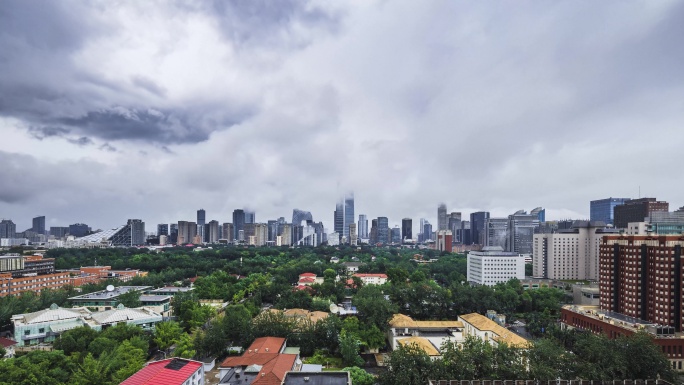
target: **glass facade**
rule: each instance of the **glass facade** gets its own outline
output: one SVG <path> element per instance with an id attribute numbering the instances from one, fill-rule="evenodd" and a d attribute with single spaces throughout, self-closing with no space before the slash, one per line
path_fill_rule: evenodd
<path id="1" fill-rule="evenodd" d="M 614 198 L 610 198 L 595 200 L 590 202 L 590 221 L 602 221 L 607 224 L 614 225 L 614 208 L 619 205 L 621 205 L 632 199 L 629 198 Z"/>

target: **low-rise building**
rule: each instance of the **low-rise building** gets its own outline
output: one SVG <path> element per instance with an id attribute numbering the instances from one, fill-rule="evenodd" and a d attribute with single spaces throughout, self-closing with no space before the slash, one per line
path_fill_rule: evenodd
<path id="1" fill-rule="evenodd" d="M 361 273 L 357 273 L 352 276 L 360 278 L 364 285 L 381 285 L 386 283 L 388 278 L 386 274 Z"/>
<path id="2" fill-rule="evenodd" d="M 527 348 L 531 345 L 528 340 L 501 326 L 492 320 L 484 316 L 477 313 L 473 313 L 465 315 L 459 316 L 459 320 L 463 323 L 465 336 L 473 336 L 478 338 L 495 346 L 505 342 L 509 347 L 523 348 Z"/>
<path id="3" fill-rule="evenodd" d="M 69 298 L 69 299 L 75 307 L 87 307 L 99 311 L 104 311 L 114 309 L 119 303 L 119 296 L 126 293 L 133 291 L 141 293 L 151 288 L 151 286 L 124 286 L 114 287 L 112 286 L 105 290 L 77 296 Z"/>
<path id="4" fill-rule="evenodd" d="M 219 365 L 219 385 L 269 385 L 282 384 L 286 373 L 295 369 L 299 356 L 295 354 L 284 353 L 286 346 L 286 339 L 277 337 L 262 337 L 255 340 L 245 352 L 240 357 L 229 357 Z"/>
<path id="5" fill-rule="evenodd" d="M 345 371 L 306 372 L 304 371 L 298 372 L 292 371 L 286 373 L 285 377 L 281 385 L 352 385 L 351 377 L 349 372 Z"/>
<path id="6" fill-rule="evenodd" d="M 70 284 L 70 274 L 62 272 L 55 272 L 53 258 L 44 258 L 40 255 L 23 256 L 16 254 L 4 255 L 0 257 L 0 297 L 12 295 L 19 295 L 25 292 L 30 292 L 39 293 L 45 289 L 56 289 Z"/>
<path id="7" fill-rule="evenodd" d="M 120 304 L 117 308 L 102 312 L 92 312 L 85 307 L 73 308 L 61 308 L 54 304 L 47 309 L 31 313 L 12 315 L 11 320 L 14 326 L 14 333 L 17 339 L 18 346 L 22 346 L 53 342 L 60 334 L 68 330 L 84 326 L 100 331 L 114 325 L 123 323 L 138 326 L 145 330 L 153 330 L 155 324 L 162 321 L 162 316 L 147 308 L 126 308 Z"/>
<path id="8" fill-rule="evenodd" d="M 152 362 L 148 364 L 130 377 L 122 382 L 121 385 L 205 385 L 204 378 L 205 374 L 202 362 L 179 358 L 170 358 L 164 360 Z"/>
<path id="9" fill-rule="evenodd" d="M 460 344 L 463 340 L 463 330 L 464 324 L 460 321 L 416 321 L 407 315 L 399 314 L 395 314 L 389 322 L 388 341 L 392 350 L 397 349 L 400 343 L 404 340 L 417 343 L 419 347 L 423 348 L 429 355 L 434 356 L 434 351 L 426 348 L 431 345 L 441 356 L 440 350 L 443 344 L 448 341 Z"/>
<path id="10" fill-rule="evenodd" d="M 18 344 L 17 341 L 11 340 L 7 338 L 1 337 L 0 338 L 0 347 L 4 348 L 5 349 L 5 353 L 4 358 L 10 358 L 14 357 L 15 353 L 14 346 Z"/>

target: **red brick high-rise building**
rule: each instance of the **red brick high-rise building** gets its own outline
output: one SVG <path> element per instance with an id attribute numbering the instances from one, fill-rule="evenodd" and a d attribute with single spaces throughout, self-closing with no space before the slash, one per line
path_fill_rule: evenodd
<path id="1" fill-rule="evenodd" d="M 682 246 L 684 246 L 684 236 L 677 235 L 657 236 L 616 236 L 603 236 L 599 253 L 599 275 L 600 305 L 601 309 L 619 313 L 653 323 L 674 327 L 678 332 L 683 330 L 682 304 L 684 300 L 682 290 L 682 282 L 684 275 L 682 268 Z"/>

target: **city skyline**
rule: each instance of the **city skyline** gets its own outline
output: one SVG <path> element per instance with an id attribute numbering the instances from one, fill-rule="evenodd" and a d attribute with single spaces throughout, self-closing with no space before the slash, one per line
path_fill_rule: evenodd
<path id="1" fill-rule="evenodd" d="M 295 207 L 306 210 L 332 230 L 330 210 L 342 188 L 355 192 L 355 214 L 389 218 L 391 228 L 409 216 L 416 223 L 424 217 L 437 228 L 436 205 L 443 201 L 451 212 L 490 211 L 493 218 L 543 205 L 548 219 L 589 218 L 589 201 L 609 197 L 656 197 L 670 201 L 673 209 L 683 205 L 670 191 L 680 189 L 680 165 L 673 159 L 684 139 L 682 130 L 684 89 L 681 48 L 683 4 L 659 2 L 543 3 L 510 4 L 413 2 L 309 3 L 200 3 L 194 8 L 174 3 L 114 2 L 101 3 L 26 2 L 9 0 L 0 14 L 0 42 L 7 59 L 0 61 L 0 165 L 0 217 L 13 219 L 19 232 L 31 227 L 31 218 L 46 215 L 46 228 L 81 223 L 104 229 L 122 225 L 128 218 L 140 218 L 150 224 L 196 221 L 196 209 L 205 208 L 208 220 L 230 221 L 232 210 L 247 207 L 258 212 L 258 222 L 289 215 Z M 643 154 L 664 154 L 644 161 Z"/>

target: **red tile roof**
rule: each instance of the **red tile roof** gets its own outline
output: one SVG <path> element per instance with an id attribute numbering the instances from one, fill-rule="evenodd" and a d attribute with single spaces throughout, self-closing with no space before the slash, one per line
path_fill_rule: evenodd
<path id="1" fill-rule="evenodd" d="M 383 278 L 387 278 L 387 275 L 385 274 L 375 273 L 377 274 L 369 273 L 358 273 L 356 274 L 352 275 L 360 278 L 367 277 L 372 277 Z"/>
<path id="2" fill-rule="evenodd" d="M 299 277 L 316 277 L 317 275 L 313 273 L 307 272 L 300 274 Z"/>
<path id="3" fill-rule="evenodd" d="M 293 354 L 278 354 L 276 358 L 265 364 L 255 380 L 253 381 L 251 385 L 280 385 L 286 373 L 291 370 L 294 366 L 297 355 Z"/>
<path id="4" fill-rule="evenodd" d="M 204 365 L 200 362 L 175 358 L 152 362 L 121 383 L 121 385 L 172 385 L 176 384 L 181 385 L 185 383 L 190 377 Z M 177 363 L 185 363 L 185 365 L 176 370 L 166 367 L 171 363 L 175 361 Z"/>
<path id="5" fill-rule="evenodd" d="M 279 352 L 285 343 L 285 339 L 276 337 L 262 337 L 254 341 L 241 357 L 230 357 L 223 361 L 219 367 L 221 368 L 256 365 L 261 365 L 262 369 L 254 380 L 250 385 L 280 385 L 287 371 L 290 371 L 294 367 L 297 354 L 280 354 Z"/>
<path id="6" fill-rule="evenodd" d="M 0 337 L 0 346 L 6 348 L 17 344 L 18 342 L 2 337 Z"/>
<path id="7" fill-rule="evenodd" d="M 316 281 L 315 278 L 305 277 L 299 279 L 299 283 L 314 283 Z"/>

